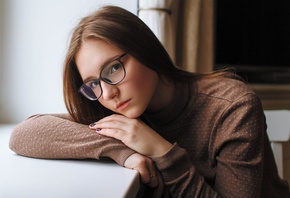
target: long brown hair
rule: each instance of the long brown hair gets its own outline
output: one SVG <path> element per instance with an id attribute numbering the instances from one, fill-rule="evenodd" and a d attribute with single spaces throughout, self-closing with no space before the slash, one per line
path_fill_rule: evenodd
<path id="1" fill-rule="evenodd" d="M 184 71 L 175 66 L 168 54 L 161 43 L 147 25 L 135 15 L 126 10 L 119 7 L 111 6 L 105 6 L 88 16 L 83 18 L 78 24 L 74 30 L 70 41 L 68 50 L 64 64 L 63 89 L 65 104 L 69 113 L 76 122 L 87 124 L 98 120 L 111 112 L 103 107 L 98 101 L 90 101 L 77 92 L 82 83 L 82 79 L 77 69 L 75 61 L 75 55 L 85 40 L 92 39 L 101 39 L 116 46 L 124 51 L 128 52 L 143 64 L 158 73 L 169 77 L 175 80 L 186 80 L 194 76 L 201 76 L 199 75 Z M 219 76 L 222 74 L 213 74 Z"/>

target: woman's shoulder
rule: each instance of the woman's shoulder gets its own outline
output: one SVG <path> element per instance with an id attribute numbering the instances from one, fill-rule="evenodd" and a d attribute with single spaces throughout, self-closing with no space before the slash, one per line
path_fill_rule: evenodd
<path id="1" fill-rule="evenodd" d="M 195 90 L 196 90 L 198 94 L 205 95 L 212 97 L 226 100 L 230 101 L 234 101 L 242 96 L 250 94 L 251 95 L 255 95 L 255 94 L 251 88 L 244 82 L 243 81 L 238 79 L 225 76 L 219 76 L 217 77 L 206 77 L 198 79 L 194 84 L 195 84 Z"/>

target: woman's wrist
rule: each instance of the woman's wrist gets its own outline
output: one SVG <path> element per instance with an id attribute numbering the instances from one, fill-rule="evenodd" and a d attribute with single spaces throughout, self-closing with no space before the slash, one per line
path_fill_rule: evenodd
<path id="1" fill-rule="evenodd" d="M 161 143 L 155 144 L 157 145 L 155 149 L 154 150 L 155 152 L 150 156 L 147 157 L 154 158 L 161 157 L 167 153 L 173 146 L 174 145 L 169 142 L 165 140 Z"/>

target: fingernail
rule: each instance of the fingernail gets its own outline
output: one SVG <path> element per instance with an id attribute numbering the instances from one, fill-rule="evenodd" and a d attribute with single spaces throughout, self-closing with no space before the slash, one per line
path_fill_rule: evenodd
<path id="1" fill-rule="evenodd" d="M 97 128 L 96 131 L 101 131 L 102 129 L 101 128 Z"/>
<path id="2" fill-rule="evenodd" d="M 92 123 L 88 126 L 93 127 L 97 124 L 93 123 Z"/>

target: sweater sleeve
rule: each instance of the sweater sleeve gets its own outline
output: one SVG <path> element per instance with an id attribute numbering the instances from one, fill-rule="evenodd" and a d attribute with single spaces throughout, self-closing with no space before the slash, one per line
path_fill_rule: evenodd
<path id="1" fill-rule="evenodd" d="M 181 197 L 179 198 L 188 197 L 200 197 L 209 198 L 207 197 L 215 198 L 219 197 L 217 193 L 207 184 L 202 176 L 198 172 L 195 166 L 191 162 L 187 154 L 186 150 L 180 147 L 175 143 L 173 147 L 164 156 L 153 159 L 158 169 L 161 173 L 164 180 L 164 184 L 171 195 L 171 197 Z"/>
<path id="2" fill-rule="evenodd" d="M 86 125 L 80 124 L 73 121 L 70 118 L 67 114 L 57 114 L 47 115 L 35 115 L 20 123 L 13 129 L 10 139 L 10 143 L 9 145 L 11 150 L 20 155 L 37 158 L 56 159 L 99 159 L 103 157 L 107 157 L 112 159 L 122 166 L 128 157 L 135 152 L 127 147 L 121 141 L 111 138 L 101 136 L 92 130 Z"/>
<path id="3" fill-rule="evenodd" d="M 219 117 L 216 120 L 215 126 L 210 134 L 208 148 L 210 155 L 209 163 L 215 171 L 215 176 L 213 181 L 209 184 L 194 164 L 198 163 L 191 160 L 186 150 L 181 148 L 176 143 L 168 153 L 161 157 L 154 159 L 157 167 L 160 171 L 164 180 L 166 186 L 173 197 L 256 197 L 260 197 L 263 169 L 263 155 L 264 149 L 263 145 L 264 137 L 264 118 L 262 108 L 258 98 L 253 94 L 247 94 L 233 102 L 221 112 Z"/>
<path id="4" fill-rule="evenodd" d="M 217 170 L 215 184 L 214 188 L 218 190 L 223 197 L 260 197 L 262 183 L 264 158 L 264 143 L 266 132 L 264 115 L 261 103 L 258 97 L 254 94 L 248 93 L 235 101 L 227 108 L 225 110 L 219 121 L 219 124 L 213 140 L 212 154 L 217 161 Z"/>

